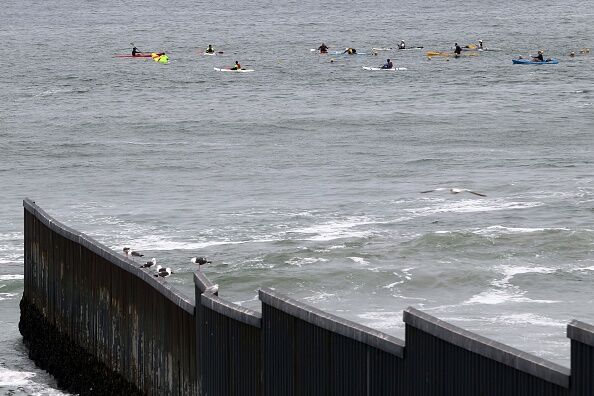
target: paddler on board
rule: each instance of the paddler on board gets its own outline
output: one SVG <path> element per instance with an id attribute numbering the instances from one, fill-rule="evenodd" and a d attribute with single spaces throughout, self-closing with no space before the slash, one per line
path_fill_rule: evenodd
<path id="1" fill-rule="evenodd" d="M 537 55 L 532 57 L 532 61 L 537 62 L 544 62 L 543 51 L 541 50 L 539 50 Z"/>
<path id="2" fill-rule="evenodd" d="M 348 49 L 347 47 L 343 53 L 343 54 L 347 53 L 345 54 L 353 55 L 357 53 L 356 49 L 354 48 L 349 47 Z"/>
<path id="3" fill-rule="evenodd" d="M 241 70 L 242 68 L 239 62 L 237 61 L 236 61 L 234 66 L 231 68 L 229 69 L 232 70 Z"/>
<path id="4" fill-rule="evenodd" d="M 455 43 L 455 47 L 454 51 L 455 57 L 459 57 L 461 53 L 462 50 L 459 44 L 457 43 Z"/>
<path id="5" fill-rule="evenodd" d="M 133 46 L 132 52 L 132 56 L 134 57 L 141 53 L 142 52 L 138 50 L 137 47 Z"/>
<path id="6" fill-rule="evenodd" d="M 328 52 L 328 48 L 330 48 L 324 44 L 326 43 L 322 43 L 317 49 L 319 50 L 319 53 L 324 54 L 326 54 Z"/>
<path id="7" fill-rule="evenodd" d="M 389 59 L 387 59 L 386 63 L 379 68 L 384 69 L 392 69 L 394 67 L 392 61 Z"/>
<path id="8" fill-rule="evenodd" d="M 210 53 L 215 53 L 215 51 L 211 44 L 209 44 L 207 50 L 206 48 L 205 53 L 212 54 Z"/>
<path id="9" fill-rule="evenodd" d="M 398 49 L 406 49 L 405 41 L 403 40 L 402 39 L 398 46 Z"/>

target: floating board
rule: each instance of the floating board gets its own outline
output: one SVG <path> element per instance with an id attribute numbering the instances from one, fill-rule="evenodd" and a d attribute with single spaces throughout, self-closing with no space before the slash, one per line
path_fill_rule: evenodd
<path id="1" fill-rule="evenodd" d="M 353 54 L 349 54 L 344 52 L 345 51 L 332 51 L 334 52 L 330 52 L 330 54 L 337 55 L 368 55 L 367 53 L 361 52 L 357 52 Z"/>
<path id="2" fill-rule="evenodd" d="M 380 67 L 369 67 L 365 66 L 361 68 L 364 70 L 373 71 L 404 71 L 408 69 L 404 67 L 396 67 L 389 69 L 384 69 Z"/>
<path id="3" fill-rule="evenodd" d="M 429 57 L 437 56 L 446 57 L 453 57 L 457 55 L 452 52 L 436 51 L 429 51 L 425 54 Z M 478 56 L 478 52 L 464 52 L 457 56 Z"/>
<path id="4" fill-rule="evenodd" d="M 114 55 L 114 57 L 119 58 L 151 58 L 151 54 L 149 53 L 142 53 L 134 56 L 130 54 L 118 54 Z"/>
<path id="5" fill-rule="evenodd" d="M 425 48 L 421 46 L 416 46 L 418 47 L 401 48 L 395 47 L 394 48 L 388 47 L 377 48 L 377 47 L 372 48 L 372 50 L 377 51 L 382 51 L 401 50 L 419 50 Z"/>
<path id="6" fill-rule="evenodd" d="M 529 64 L 536 65 L 553 64 L 557 64 L 560 62 L 556 59 L 552 59 L 540 62 L 541 61 L 534 61 L 527 59 L 513 59 L 512 62 L 514 64 Z"/>
<path id="7" fill-rule="evenodd" d="M 254 70 L 252 69 L 245 69 L 233 70 L 229 68 L 220 68 L 214 67 L 215 72 L 216 71 L 223 72 L 234 72 L 239 73 L 254 72 Z"/>

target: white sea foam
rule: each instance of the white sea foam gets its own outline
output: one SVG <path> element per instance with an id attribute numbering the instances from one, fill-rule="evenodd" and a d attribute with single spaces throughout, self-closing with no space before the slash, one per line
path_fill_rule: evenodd
<path id="1" fill-rule="evenodd" d="M 28 378 L 33 378 L 36 374 L 32 372 L 16 371 L 10 370 L 6 368 L 0 367 L 0 386 L 6 386 L 4 387 L 13 386 L 23 386 L 27 385 L 32 382 Z"/>
<path id="2" fill-rule="evenodd" d="M 9 274 L 5 275 L 0 275 L 0 280 L 20 280 L 24 279 L 24 275 L 16 274 L 14 275 Z"/>
<path id="3" fill-rule="evenodd" d="M 481 200 L 471 199 L 473 200 L 452 201 L 438 200 L 438 205 L 407 209 L 404 210 L 416 216 L 428 216 L 441 213 L 465 213 L 484 212 L 508 210 L 526 209 L 541 206 L 544 204 L 540 202 L 511 202 L 492 200 Z"/>
<path id="4" fill-rule="evenodd" d="M 537 228 L 515 227 L 509 227 L 498 225 L 485 228 L 473 230 L 472 232 L 479 235 L 494 237 L 511 234 L 515 234 L 532 233 L 548 231 L 570 231 L 570 229 L 561 227 L 562 228 Z"/>
<path id="5" fill-rule="evenodd" d="M 142 238 L 132 239 L 128 241 L 120 246 L 112 246 L 112 249 L 119 252 L 124 245 L 132 247 L 135 250 L 141 251 L 145 250 L 154 251 L 185 250 L 198 250 L 213 246 L 246 244 L 274 242 L 277 239 L 264 239 L 242 240 L 238 241 L 226 240 L 192 241 L 174 241 L 170 239 L 158 236 L 147 236 Z"/>
<path id="6" fill-rule="evenodd" d="M 565 321 L 557 320 L 544 316 L 531 313 L 517 313 L 515 314 L 510 314 L 497 316 L 493 318 L 489 318 L 490 321 L 495 322 L 503 323 L 511 325 L 527 325 L 525 324 L 547 327 L 552 327 L 565 328 L 567 324 Z"/>
<path id="7" fill-rule="evenodd" d="M 0 301 L 7 300 L 11 300 L 15 297 L 19 295 L 18 293 L 0 293 Z"/>
<path id="8" fill-rule="evenodd" d="M 556 272 L 558 269 L 547 267 L 528 267 L 504 265 L 499 268 L 503 274 L 503 278 L 495 280 L 491 282 L 492 288 L 475 295 L 463 303 L 467 305 L 476 304 L 485 304 L 490 305 L 514 302 L 526 302 L 546 304 L 559 302 L 555 300 L 539 300 L 531 299 L 525 296 L 526 291 L 522 290 L 509 282 L 515 276 L 521 274 L 533 273 L 542 274 L 550 274 Z"/>
<path id="9" fill-rule="evenodd" d="M 363 216 L 361 217 L 350 217 L 344 220 L 334 221 L 303 228 L 296 229 L 288 232 L 294 234 L 303 234 L 307 235 L 298 239 L 313 241 L 328 241 L 337 239 L 354 238 L 365 238 L 371 236 L 372 232 L 369 230 L 355 230 L 354 228 L 378 223 Z"/>
<path id="10" fill-rule="evenodd" d="M 312 296 L 304 297 L 301 299 L 311 302 L 319 302 L 328 300 L 331 297 L 333 297 L 337 294 L 333 293 L 321 292 Z"/>
<path id="11" fill-rule="evenodd" d="M 382 287 L 385 288 L 390 289 L 396 286 L 404 283 L 407 281 L 412 279 L 412 274 L 411 276 L 410 271 L 415 268 L 413 267 L 409 268 L 405 268 L 401 270 L 401 273 L 397 272 L 393 272 L 393 274 L 399 278 L 401 278 L 400 279 L 394 282 L 388 284 Z"/>
<path id="12" fill-rule="evenodd" d="M 67 394 L 41 383 L 38 383 L 33 380 L 37 374 L 33 372 L 11 370 L 4 367 L 0 367 L 0 388 L 18 388 L 19 391 L 32 396 L 47 396 L 51 395 L 55 396 L 62 395 L 67 395 Z"/>
<path id="13" fill-rule="evenodd" d="M 370 263 L 361 257 L 351 256 L 353 257 L 346 257 L 350 259 L 354 262 L 363 265 L 367 265 Z"/>
<path id="14" fill-rule="evenodd" d="M 292 265 L 296 265 L 300 267 L 304 265 L 312 264 L 320 262 L 326 262 L 329 260 L 327 259 L 322 258 L 304 257 L 306 258 L 300 257 L 294 257 L 284 262 L 287 264 Z"/>

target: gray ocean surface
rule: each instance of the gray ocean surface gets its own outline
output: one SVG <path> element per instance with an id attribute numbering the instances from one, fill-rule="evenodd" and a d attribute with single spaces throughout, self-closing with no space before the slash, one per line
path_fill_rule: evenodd
<path id="1" fill-rule="evenodd" d="M 0 109 L 0 394 L 61 394 L 54 380 L 29 360 L 17 328 L 23 285 L 23 197 L 31 197 L 57 219 L 118 250 L 128 245 L 176 271 L 167 281 L 193 297 L 191 255 L 205 255 L 214 261 L 203 270 L 221 287 L 221 296 L 248 307 L 257 307 L 257 288 L 267 286 L 317 307 L 403 338 L 402 310 L 411 305 L 447 321 L 569 367 L 569 344 L 564 327 L 573 317 L 594 324 L 594 106 L 594 55 L 568 57 L 569 52 L 593 46 L 594 1 L 366 1 L 187 1 L 10 1 L 3 3 L 0 36 L 4 50 Z M 309 50 L 324 42 L 334 51 L 350 46 L 369 54 L 372 47 L 394 47 L 401 39 L 424 50 L 380 52 L 379 56 L 321 56 Z M 425 50 L 449 50 L 455 42 L 473 45 L 480 38 L 493 51 L 459 59 L 425 58 Z M 144 51 L 168 51 L 171 63 L 163 66 L 149 59 L 118 59 L 112 55 L 129 51 L 131 41 Z M 540 49 L 561 61 L 557 66 L 512 66 L 511 59 Z M 469 194 L 419 193 L 436 187 L 464 187 L 488 194 L 483 198 Z M 389 57 L 406 72 L 368 72 L 361 67 L 381 65 Z M 255 73 L 216 73 L 212 67 L 230 66 L 236 59 Z M 225 52 L 223 56 L 200 56 L 208 43 Z"/>

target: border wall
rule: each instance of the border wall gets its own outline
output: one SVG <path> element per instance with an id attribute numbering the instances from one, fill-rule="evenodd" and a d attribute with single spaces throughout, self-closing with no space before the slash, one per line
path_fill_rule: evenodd
<path id="1" fill-rule="evenodd" d="M 354 395 L 550 396 L 594 396 L 594 326 L 573 320 L 566 329 L 571 342 L 571 371 L 567 368 L 459 328 L 413 308 L 404 310 L 405 341 L 314 308 L 270 289 L 260 289 L 261 313 L 238 306 L 208 291 L 212 283 L 202 271 L 194 273 L 195 303 L 183 296 L 164 280 L 142 270 L 139 265 L 89 237 L 54 220 L 32 201 L 24 200 L 25 232 L 25 282 L 19 327 L 31 359 L 56 377 L 61 388 L 79 394 L 114 395 L 118 394 L 231 396 Z"/>

